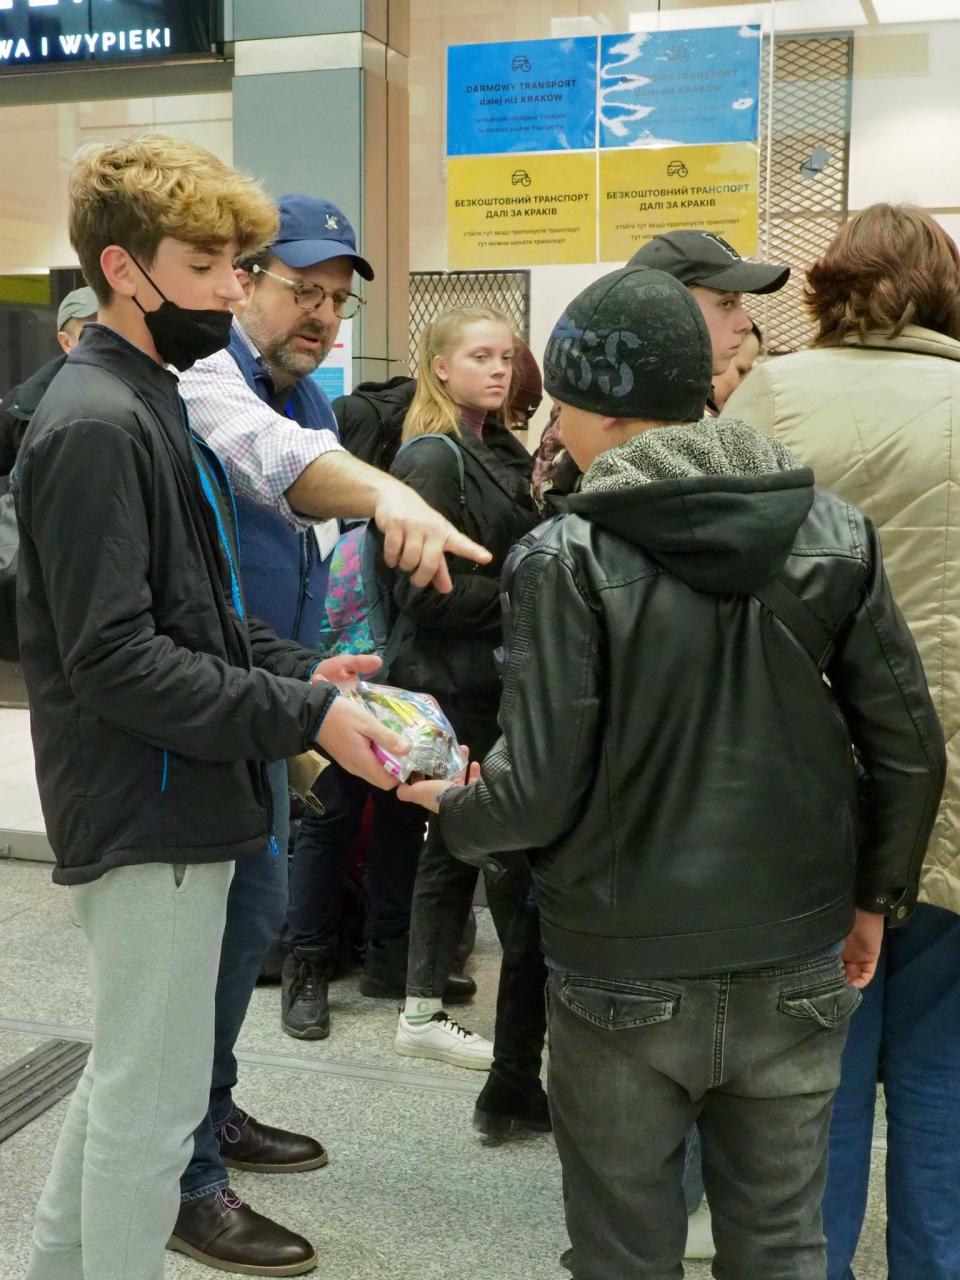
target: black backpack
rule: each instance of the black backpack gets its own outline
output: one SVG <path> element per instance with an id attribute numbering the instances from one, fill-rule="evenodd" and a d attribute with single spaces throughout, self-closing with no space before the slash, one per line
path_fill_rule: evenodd
<path id="1" fill-rule="evenodd" d="M 332 403 L 343 446 L 353 455 L 382 470 L 388 470 L 400 446 L 403 424 L 417 385 L 415 379 L 399 375 L 383 383 L 370 382 L 362 383 L 350 394 L 336 398 Z"/>

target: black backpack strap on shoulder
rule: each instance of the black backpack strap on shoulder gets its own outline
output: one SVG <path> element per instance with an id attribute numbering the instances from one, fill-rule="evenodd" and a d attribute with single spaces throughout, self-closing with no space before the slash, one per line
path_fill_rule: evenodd
<path id="1" fill-rule="evenodd" d="M 401 445 L 397 452 L 397 457 L 401 453 L 408 450 L 419 441 L 428 440 L 439 440 L 444 442 L 445 446 L 453 450 L 456 460 L 459 490 L 458 494 L 460 507 L 465 507 L 466 503 L 465 480 L 465 469 L 462 449 L 457 442 L 450 434 L 439 433 L 426 433 L 422 435 L 410 438 Z"/>
<path id="2" fill-rule="evenodd" d="M 777 577 L 753 591 L 752 595 L 771 612 L 796 638 L 808 652 L 818 669 L 822 670 L 833 639 L 821 621 L 793 590 Z"/>

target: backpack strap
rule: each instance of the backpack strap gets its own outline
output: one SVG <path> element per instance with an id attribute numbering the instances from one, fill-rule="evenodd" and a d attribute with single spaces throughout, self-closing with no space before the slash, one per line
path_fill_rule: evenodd
<path id="1" fill-rule="evenodd" d="M 463 457 L 463 451 L 451 435 L 444 433 L 426 433 L 405 441 L 397 451 L 396 456 L 421 441 L 428 440 L 440 440 L 445 442 L 446 446 L 453 450 L 457 461 L 459 489 L 459 503 L 461 507 L 466 507 L 465 482 L 465 471 Z"/>
<path id="2" fill-rule="evenodd" d="M 806 650 L 817 667 L 821 672 L 832 642 L 832 637 L 821 621 L 793 590 L 778 578 L 773 578 L 751 593 L 762 604 L 790 631 Z"/>

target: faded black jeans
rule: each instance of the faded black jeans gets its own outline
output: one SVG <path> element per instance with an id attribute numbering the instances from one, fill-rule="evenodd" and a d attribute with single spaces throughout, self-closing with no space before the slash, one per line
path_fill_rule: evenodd
<path id="1" fill-rule="evenodd" d="M 454 962 L 479 877 L 478 868 L 460 861 L 449 851 L 441 835 L 439 819 L 432 816 L 417 870 L 412 901 L 407 987 L 408 996 L 440 997 Z M 516 911 L 530 891 L 531 875 L 526 858 L 517 854 L 508 860 L 506 873 L 496 878 L 485 875 L 488 904 L 501 945 L 506 947 Z M 500 736 L 495 707 L 465 707 L 447 699 L 442 705 L 455 730 L 460 743 L 469 746 L 471 759 L 481 761 Z"/>
<path id="2" fill-rule="evenodd" d="M 539 1075 L 546 1023 L 544 997 L 546 973 L 539 936 L 539 918 L 532 894 L 532 876 L 527 858 L 519 853 L 504 857 L 505 871 L 494 877 L 484 872 L 487 900 L 503 952 L 498 992 L 495 1046 L 495 1069 L 522 1084 Z M 407 990 L 409 996 L 440 997 L 451 971 L 478 880 L 478 869 L 455 858 L 444 844 L 438 819 L 431 820 L 417 871 L 412 904 Z M 447 704 L 443 706 L 461 742 L 469 746 L 472 759 L 481 760 L 500 736 L 495 712 Z"/>
<path id="3" fill-rule="evenodd" d="M 702 1136 L 704 1177 L 717 1250 L 713 1273 L 719 1280 L 825 1280 L 826 1256 L 820 1205 L 825 1181 L 830 1118 L 849 1018 L 859 1001 L 859 991 L 847 985 L 840 959 L 833 955 L 723 976 L 615 981 L 553 971 L 549 980 L 550 1102 L 563 1171 L 574 1280 L 682 1280 L 687 1218 L 682 1185 L 685 1139 L 695 1120 Z"/>

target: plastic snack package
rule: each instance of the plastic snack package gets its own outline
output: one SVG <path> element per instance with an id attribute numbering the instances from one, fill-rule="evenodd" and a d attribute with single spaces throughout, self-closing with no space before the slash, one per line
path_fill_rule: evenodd
<path id="1" fill-rule="evenodd" d="M 463 760 L 454 730 L 435 699 L 430 695 L 408 691 L 389 686 L 360 681 L 354 689 L 342 695 L 359 702 L 384 725 L 401 735 L 410 745 L 410 753 L 399 758 L 377 746 L 372 749 L 389 774 L 404 783 L 414 773 L 433 779 L 452 779 L 463 771 Z"/>

